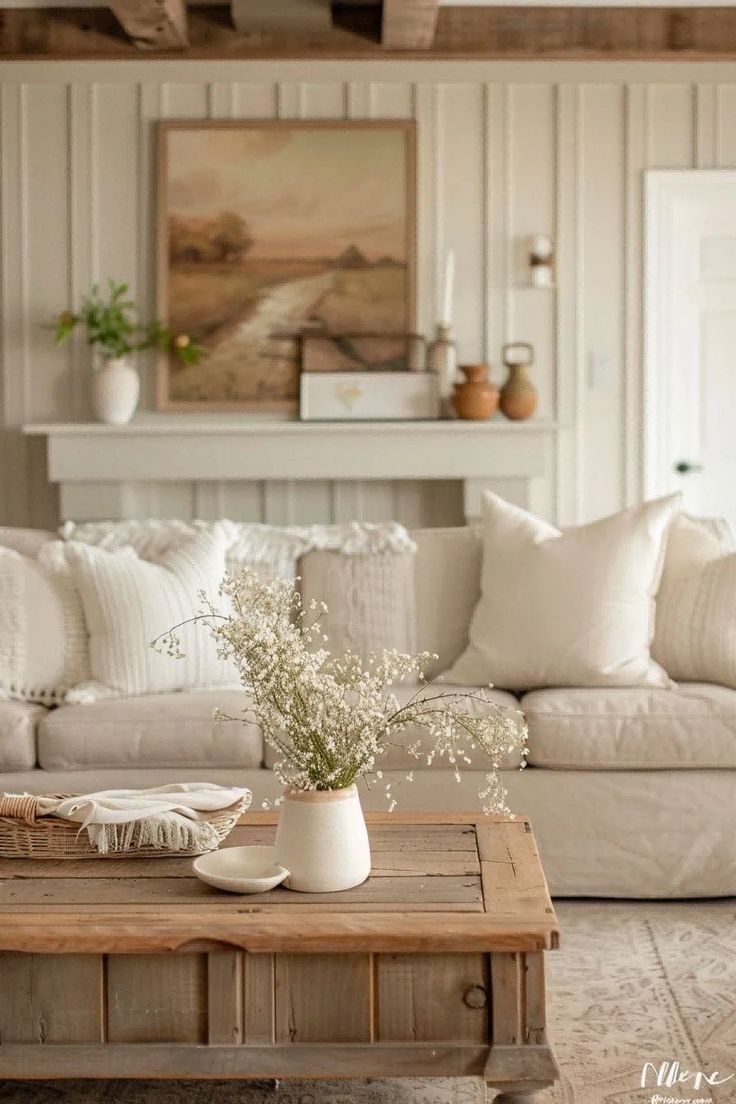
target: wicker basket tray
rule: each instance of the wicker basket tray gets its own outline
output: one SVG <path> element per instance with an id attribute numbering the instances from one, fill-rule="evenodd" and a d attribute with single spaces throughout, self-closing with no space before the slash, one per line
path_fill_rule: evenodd
<path id="1" fill-rule="evenodd" d="M 80 830 L 80 825 L 51 815 L 38 815 L 38 797 L 0 795 L 0 859 L 72 859 L 194 856 L 216 848 L 231 832 L 247 805 L 246 797 L 222 810 L 200 814 L 200 820 L 209 823 L 213 829 L 211 846 L 182 850 L 162 849 L 151 846 L 140 846 L 133 849 L 111 847 L 107 853 L 100 853 L 92 844 L 85 830 Z M 43 795 L 58 798 L 77 796 L 68 794 Z"/>

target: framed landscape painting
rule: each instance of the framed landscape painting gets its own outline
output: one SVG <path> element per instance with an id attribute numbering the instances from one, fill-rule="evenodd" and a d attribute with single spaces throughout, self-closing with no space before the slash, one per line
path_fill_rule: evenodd
<path id="1" fill-rule="evenodd" d="M 182 365 L 169 356 L 161 358 L 157 391 L 159 410 L 235 409 L 290 413 L 296 410 L 299 393 L 300 351 L 305 334 L 401 335 L 411 332 L 414 324 L 415 200 L 415 140 L 413 122 L 229 121 L 225 122 L 168 122 L 159 124 L 158 315 L 178 334 L 185 334 L 205 347 L 205 357 L 195 365 Z"/>

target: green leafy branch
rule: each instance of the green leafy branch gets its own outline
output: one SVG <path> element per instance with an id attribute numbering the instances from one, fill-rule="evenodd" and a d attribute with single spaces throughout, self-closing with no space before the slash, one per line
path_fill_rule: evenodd
<path id="1" fill-rule="evenodd" d="M 139 350 L 154 348 L 163 352 L 173 352 L 184 366 L 199 363 L 206 351 L 186 334 L 175 334 L 157 319 L 143 325 L 139 320 L 139 307 L 127 297 L 128 285 L 109 279 L 107 296 L 102 296 L 98 283 L 93 286 L 89 295 L 83 299 L 78 314 L 68 310 L 61 313 L 52 327 L 55 331 L 55 344 L 62 347 L 80 324 L 86 327 L 88 346 L 98 346 L 106 357 L 122 357 Z"/>

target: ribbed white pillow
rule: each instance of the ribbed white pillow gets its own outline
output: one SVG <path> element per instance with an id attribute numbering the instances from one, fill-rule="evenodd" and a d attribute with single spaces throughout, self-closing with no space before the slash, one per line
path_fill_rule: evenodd
<path id="1" fill-rule="evenodd" d="M 654 624 L 654 600 L 661 574 L 666 532 L 679 496 L 664 498 L 564 532 L 487 491 L 483 501 L 483 554 L 482 593 L 471 623 L 469 647 L 444 677 L 447 682 L 469 685 L 491 684 L 504 689 L 530 689 L 535 687 L 668 685 L 668 676 L 649 656 Z"/>
<path id="2" fill-rule="evenodd" d="M 90 677 L 87 630 L 80 598 L 68 572 L 61 572 L 49 566 L 46 557 L 51 544 L 41 548 L 40 559 L 0 546 L 0 697 L 49 705 L 61 702 L 71 687 Z"/>
<path id="3" fill-rule="evenodd" d="M 724 522 L 680 515 L 670 531 L 663 575 L 656 601 L 656 620 L 652 654 L 675 680 L 716 683 L 736 688 L 736 558 L 732 534 Z"/>
<path id="4" fill-rule="evenodd" d="M 132 696 L 238 684 L 237 676 L 230 664 L 218 658 L 216 646 L 205 625 L 187 625 L 176 630 L 185 658 L 176 659 L 153 650 L 149 645 L 152 640 L 193 617 L 202 607 L 200 595 L 203 591 L 217 603 L 217 591 L 225 570 L 226 534 L 215 526 L 211 532 L 201 532 L 165 554 L 157 564 L 140 559 L 131 548 L 113 552 L 76 542 L 55 544 L 70 570 L 82 599 L 90 638 L 90 662 L 93 685 L 80 687 L 69 695 L 69 700 L 88 701 L 114 693 Z"/>

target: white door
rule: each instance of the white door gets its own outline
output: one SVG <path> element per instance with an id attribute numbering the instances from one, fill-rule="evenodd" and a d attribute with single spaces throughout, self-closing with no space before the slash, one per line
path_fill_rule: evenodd
<path id="1" fill-rule="evenodd" d="M 725 517 L 736 534 L 736 171 L 693 171 L 647 172 L 646 186 L 645 423 L 645 488 L 647 497 L 681 489 L 686 511 L 699 516 Z"/>

